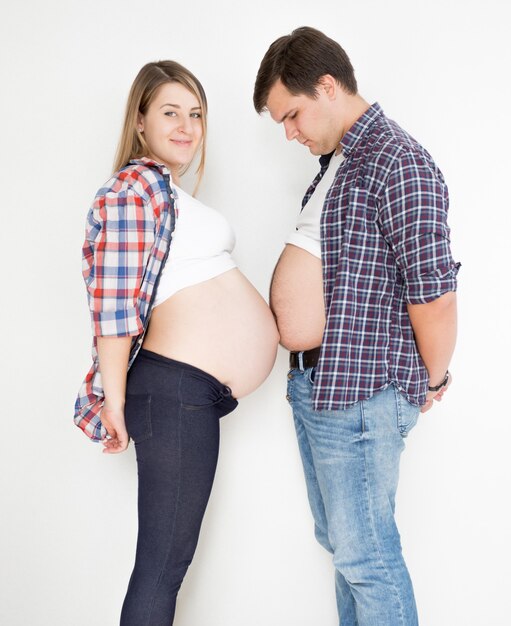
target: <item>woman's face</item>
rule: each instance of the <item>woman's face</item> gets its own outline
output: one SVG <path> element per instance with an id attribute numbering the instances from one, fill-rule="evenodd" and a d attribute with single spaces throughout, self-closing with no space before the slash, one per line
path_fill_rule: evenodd
<path id="1" fill-rule="evenodd" d="M 149 157 L 166 165 L 171 171 L 174 181 L 178 183 L 180 167 L 190 163 L 200 144 L 203 135 L 201 118 L 203 113 L 199 101 L 196 96 L 180 83 L 164 83 L 157 91 L 146 113 L 138 117 L 138 128 L 143 134 L 149 150 Z"/>

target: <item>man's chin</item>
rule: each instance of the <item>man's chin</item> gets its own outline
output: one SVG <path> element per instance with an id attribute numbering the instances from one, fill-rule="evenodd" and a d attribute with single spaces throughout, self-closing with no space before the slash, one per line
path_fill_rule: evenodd
<path id="1" fill-rule="evenodd" d="M 315 156 L 321 156 L 325 154 L 328 154 L 332 151 L 330 150 L 326 152 L 325 151 L 324 147 L 318 146 L 318 144 L 309 140 L 303 144 L 306 148 L 308 148 L 311 154 Z"/>

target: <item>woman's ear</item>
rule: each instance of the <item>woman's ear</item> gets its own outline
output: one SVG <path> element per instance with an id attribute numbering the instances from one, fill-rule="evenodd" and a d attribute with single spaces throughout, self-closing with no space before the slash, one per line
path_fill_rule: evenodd
<path id="1" fill-rule="evenodd" d="M 142 133 L 144 132 L 144 116 L 139 112 L 137 116 L 137 130 Z"/>

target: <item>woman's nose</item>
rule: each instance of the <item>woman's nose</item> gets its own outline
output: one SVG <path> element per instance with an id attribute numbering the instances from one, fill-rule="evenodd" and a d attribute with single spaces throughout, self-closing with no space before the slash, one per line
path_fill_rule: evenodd
<path id="1" fill-rule="evenodd" d="M 191 127 L 192 129 L 191 123 L 191 119 L 187 116 L 183 116 L 185 117 L 181 118 L 179 128 L 182 132 L 189 133 L 191 132 Z"/>

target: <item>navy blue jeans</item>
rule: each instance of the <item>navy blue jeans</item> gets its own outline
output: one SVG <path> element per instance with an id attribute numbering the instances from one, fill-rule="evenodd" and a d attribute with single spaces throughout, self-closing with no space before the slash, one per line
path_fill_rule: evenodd
<path id="1" fill-rule="evenodd" d="M 136 560 L 121 614 L 121 626 L 168 626 L 173 623 L 177 593 L 195 551 L 202 521 L 211 490 L 217 463 L 219 444 L 219 418 L 234 410 L 237 404 L 229 389 L 212 376 L 197 368 L 142 349 L 131 369 L 128 377 L 125 412 L 127 430 L 135 444 L 138 469 L 138 513 L 139 523 Z"/>

